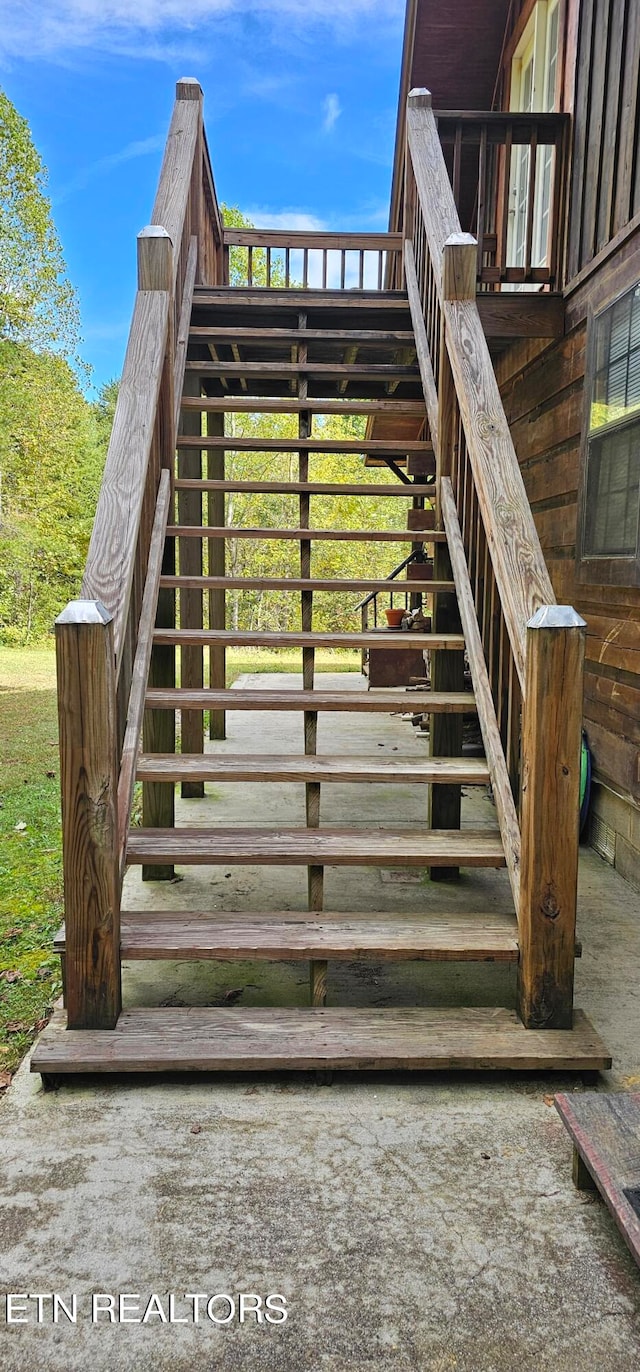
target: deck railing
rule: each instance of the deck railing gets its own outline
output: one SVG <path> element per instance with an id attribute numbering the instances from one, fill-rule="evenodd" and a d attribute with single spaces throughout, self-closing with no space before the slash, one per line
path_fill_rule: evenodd
<path id="1" fill-rule="evenodd" d="M 432 440 L 436 449 L 439 526 L 446 529 L 469 655 L 483 737 L 492 772 L 493 789 L 520 930 L 520 1012 L 526 1025 L 566 1027 L 571 1021 L 578 847 L 578 805 L 584 623 L 570 607 L 557 607 L 506 418 L 476 302 L 478 242 L 462 231 L 428 91 L 413 91 L 408 100 L 405 202 L 405 273 Z M 475 617 L 480 628 L 477 637 L 470 631 Z"/>
<path id="2" fill-rule="evenodd" d="M 221 279 L 225 259 L 222 229 L 203 130 L 201 88 L 196 81 L 179 82 L 150 226 L 138 236 L 138 287 L 114 421 L 82 586 L 82 599 L 69 603 L 56 624 L 62 803 L 63 859 L 67 957 L 66 993 L 69 1028 L 112 1028 L 121 1005 L 119 934 L 120 893 L 126 858 L 126 840 L 141 730 L 173 728 L 173 715 L 144 715 L 144 699 L 150 663 L 165 684 L 173 678 L 173 649 L 151 650 L 156 613 L 173 615 L 173 591 L 158 591 L 161 574 L 167 522 L 173 522 L 173 477 L 177 428 L 194 283 L 214 284 Z"/>
<path id="3" fill-rule="evenodd" d="M 473 232 L 477 240 L 477 280 L 481 288 L 493 290 L 506 286 L 562 288 L 563 280 L 565 199 L 567 179 L 569 115 L 560 113 L 479 112 L 442 112 L 434 115 L 461 224 Z"/>
<path id="4" fill-rule="evenodd" d="M 224 228 L 225 254 L 227 261 L 225 278 L 230 285 L 242 287 L 359 290 L 381 290 L 388 275 L 401 262 L 402 238 L 401 234 L 375 233 L 368 234 Z"/>

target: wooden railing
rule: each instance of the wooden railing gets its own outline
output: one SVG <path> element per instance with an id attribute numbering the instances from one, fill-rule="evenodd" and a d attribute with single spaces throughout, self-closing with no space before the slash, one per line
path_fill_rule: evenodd
<path id="1" fill-rule="evenodd" d="M 445 112 L 434 115 L 460 219 L 477 238 L 477 280 L 483 289 L 499 289 L 503 284 L 560 289 L 563 283 L 565 197 L 567 183 L 569 115 L 559 113 L 473 112 Z"/>
<path id="2" fill-rule="evenodd" d="M 67 975 L 65 977 L 69 1028 L 109 1028 L 115 1024 L 121 1007 L 119 926 L 121 884 L 126 861 L 126 838 L 144 713 L 147 676 L 158 651 L 166 653 L 160 668 L 164 683 L 174 675 L 173 661 L 167 661 L 166 650 L 151 650 L 157 605 L 161 615 L 173 622 L 173 591 L 158 591 L 161 571 L 170 572 L 164 551 L 167 522 L 173 522 L 173 463 L 194 283 L 217 284 L 224 270 L 223 232 L 203 130 L 202 93 L 197 81 L 179 82 L 150 226 L 138 236 L 138 287 L 115 416 L 79 601 L 71 601 L 56 622 Z M 157 720 L 159 747 L 168 722 L 161 716 L 145 716 L 145 735 Z"/>
<path id="3" fill-rule="evenodd" d="M 508 426 L 476 302 L 478 243 L 462 231 L 428 91 L 413 91 L 408 100 L 405 201 L 405 273 L 431 435 L 436 450 L 439 527 L 446 528 L 460 611 L 466 606 L 467 648 L 520 931 L 519 1011 L 527 1026 L 566 1027 L 571 1023 L 578 847 L 578 807 L 584 623 L 571 607 L 557 607 Z M 478 622 L 476 633 L 468 631 L 471 618 Z"/>
<path id="4" fill-rule="evenodd" d="M 227 257 L 226 279 L 230 285 L 244 287 L 361 290 L 382 290 L 388 275 L 401 263 L 402 239 L 401 234 L 375 233 L 365 234 L 224 228 L 225 253 Z"/>

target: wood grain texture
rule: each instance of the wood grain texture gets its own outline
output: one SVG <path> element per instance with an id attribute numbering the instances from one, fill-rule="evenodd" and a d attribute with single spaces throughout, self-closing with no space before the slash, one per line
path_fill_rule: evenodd
<path id="1" fill-rule="evenodd" d="M 640 1219 L 625 1193 L 625 1189 L 640 1189 L 640 1094 L 636 1092 L 591 1092 L 583 1094 L 556 1094 L 555 1106 L 594 1185 L 598 1188 L 622 1237 L 636 1260 L 640 1265 Z"/>
<path id="2" fill-rule="evenodd" d="M 314 315 L 321 310 L 343 312 L 374 310 L 382 315 L 388 310 L 397 314 L 406 311 L 406 295 L 401 291 L 360 290 L 356 293 L 337 290 L 314 290 L 312 298 L 308 290 L 292 288 L 252 288 L 225 287 L 219 288 L 197 287 L 193 302 L 197 307 L 212 308 L 247 306 L 266 312 L 279 308 L 295 310 L 313 308 Z"/>
<path id="3" fill-rule="evenodd" d="M 193 164 L 201 130 L 202 116 L 201 105 L 202 91 L 199 100 L 177 98 L 174 106 L 150 223 L 164 226 L 170 237 L 174 248 L 174 270 L 178 270 L 179 248 L 182 241 L 190 189 Z"/>
<path id="4" fill-rule="evenodd" d="M 433 369 L 416 272 L 413 245 L 409 241 L 405 245 L 405 269 L 407 289 L 413 325 L 418 364 L 428 419 L 430 433 L 437 457 L 437 439 L 439 423 L 439 399 Z"/>
<path id="5" fill-rule="evenodd" d="M 248 1070 L 339 1068 L 361 1070 L 413 1068 L 419 1070 L 497 1069 L 508 1070 L 607 1070 L 612 1058 L 585 1016 L 577 1011 L 572 1031 L 527 1032 L 512 1011 L 504 1009 L 358 1009 L 333 1007 L 313 1009 L 132 1009 L 123 1013 L 114 1032 L 97 1034 L 65 1032 L 65 1015 L 58 1011 L 36 1047 L 31 1062 L 31 1071 L 49 1073 Z"/>
<path id="6" fill-rule="evenodd" d="M 153 640 L 158 643 L 173 643 L 184 648 L 192 648 L 199 645 L 224 645 L 228 647 L 248 646 L 289 648 L 293 647 L 308 648 L 383 648 L 385 644 L 394 650 L 439 649 L 460 652 L 464 650 L 464 640 L 460 634 L 403 632 L 393 633 L 383 630 L 369 633 L 349 632 L 292 631 L 280 633 L 274 631 L 244 630 L 158 629 Z"/>
<path id="7" fill-rule="evenodd" d="M 491 776 L 492 787 L 516 912 L 519 910 L 521 845 L 520 830 L 495 710 L 477 618 L 455 503 L 450 479 L 444 478 L 441 485 L 442 512 L 447 533 L 449 553 L 456 583 L 457 596 L 478 713 L 478 717 Z"/>
<path id="8" fill-rule="evenodd" d="M 456 387 L 456 393 L 465 432 L 478 500 L 517 672 L 524 693 L 525 687 L 526 625 L 539 605 L 553 604 L 555 599 L 500 396 L 495 375 L 475 304 L 465 301 L 444 303 L 447 349 Z"/>
<path id="9" fill-rule="evenodd" d="M 187 578 L 188 582 L 195 582 L 204 589 L 214 589 L 218 588 L 246 590 L 252 589 L 285 591 L 340 592 L 348 591 L 359 592 L 382 591 L 400 595 L 413 592 L 436 593 L 440 590 L 453 591 L 453 583 L 412 577 L 410 581 L 398 578 L 391 582 L 388 578 L 380 579 L 305 578 L 235 577 L 234 576 Z M 178 588 L 183 578 L 168 575 L 161 578 L 161 586 Z"/>
<path id="10" fill-rule="evenodd" d="M 393 961 L 416 960 L 517 962 L 518 953 L 517 926 L 513 915 L 448 914 L 413 916 L 384 913 L 324 913 L 312 917 L 292 912 L 227 914 L 223 913 L 121 912 L 121 956 L 123 960 L 219 959 L 238 958 L 309 960 L 316 958 L 343 960 L 378 957 Z M 56 940 L 56 953 L 65 952 L 64 929 Z"/>
<path id="11" fill-rule="evenodd" d="M 522 745 L 522 790 L 521 823 L 522 850 L 519 924 L 521 947 L 517 1005 L 527 1028 L 569 1028 L 572 1012 L 579 839 L 578 832 L 582 711 L 582 678 L 584 651 L 584 621 L 566 607 L 551 607 L 551 612 L 541 609 L 527 630 L 527 666 Z"/>
<path id="12" fill-rule="evenodd" d="M 303 247 L 332 250 L 399 251 L 402 246 L 402 235 L 398 233 L 351 233 L 303 230 L 259 229 L 255 228 L 245 229 L 226 227 L 224 231 L 224 240 L 226 244 L 294 249 Z"/>
<path id="13" fill-rule="evenodd" d="M 161 476 L 150 547 L 149 560 L 138 630 L 136 654 L 134 661 L 125 734 L 121 757 L 118 787 L 118 839 L 121 867 L 124 870 L 124 858 L 136 770 L 136 765 L 142 730 L 145 701 L 152 651 L 158 594 L 171 496 L 171 482 L 169 472 L 165 469 Z"/>
<path id="14" fill-rule="evenodd" d="M 471 693 L 406 692 L 386 691 L 381 692 L 348 690 L 337 692 L 316 690 L 312 693 L 303 691 L 236 690 L 214 691 L 208 690 L 184 692 L 180 687 L 176 689 L 149 689 L 147 693 L 147 707 L 155 709 L 203 709 L 301 711 L 309 709 L 339 712 L 366 712 L 432 714 L 443 712 L 471 714 L 475 713 L 475 702 Z"/>
<path id="15" fill-rule="evenodd" d="M 137 292 L 109 446 L 82 583 L 82 594 L 85 599 L 101 601 L 113 617 L 114 645 L 118 666 L 122 657 L 134 568 L 154 427 L 165 357 L 169 300 L 167 292 Z"/>
<path id="16" fill-rule="evenodd" d="M 209 753 L 203 756 L 142 754 L 138 760 L 137 779 L 169 780 L 188 775 L 208 781 L 297 782 L 381 782 L 387 784 L 412 782 L 443 784 L 452 781 L 467 785 L 487 785 L 491 777 L 486 762 L 480 758 L 432 758 L 421 760 L 413 756 L 369 757 L 319 755 L 311 756 L 253 754 L 241 755 Z"/>
<path id="17" fill-rule="evenodd" d="M 234 437 L 226 436 L 224 443 L 224 451 L 253 452 L 304 452 L 322 454 L 346 454 L 383 453 L 391 455 L 396 451 L 396 446 L 388 441 L 364 439 L 352 440 L 327 440 L 311 437 L 292 438 Z M 216 437 L 204 436 L 196 438 L 186 433 L 178 435 L 177 445 L 186 449 L 190 447 L 200 449 L 217 448 L 221 445 Z M 404 440 L 397 445 L 397 451 L 404 455 L 409 452 L 422 452 L 428 449 L 424 441 Z"/>
<path id="18" fill-rule="evenodd" d="M 200 482 L 176 481 L 176 489 L 194 486 L 210 491 L 277 494 L 344 495 L 383 497 L 393 497 L 402 496 L 406 499 L 418 496 L 433 497 L 433 485 L 422 485 L 415 483 L 409 487 L 399 482 L 393 485 L 389 484 L 348 483 L 344 482 L 330 483 L 302 481 L 261 481 L 229 479 L 227 480 L 204 480 Z"/>
<path id="19" fill-rule="evenodd" d="M 366 415 L 383 414 L 393 416 L 414 416 L 418 418 L 424 417 L 424 406 L 421 400 L 400 400 L 378 399 L 365 400 L 346 398 L 341 400 L 309 398 L 308 401 L 293 397 L 243 397 L 235 396 L 203 398 L 202 410 L 206 412 L 259 413 L 297 414 L 303 409 L 314 415 L 335 414 L 357 414 Z M 187 400 L 183 407 L 188 409 L 192 402 Z"/>
<path id="20" fill-rule="evenodd" d="M 110 615 L 99 603 L 80 601 L 69 604 L 55 625 L 60 753 L 64 898 L 67 935 L 66 996 L 70 1028 L 108 1030 L 114 1027 L 121 1009 L 120 943 L 120 878 L 117 797 L 118 767 L 116 689 L 113 625 Z"/>
<path id="21" fill-rule="evenodd" d="M 137 827 L 129 832 L 128 861 L 133 864 L 158 860 L 183 865 L 284 865 L 381 866 L 396 865 L 418 867 L 429 865 L 457 865 L 475 867 L 503 867 L 505 863 L 500 837 L 488 830 L 436 831 L 429 833 L 422 829 L 313 829 L 285 828 L 184 829 L 146 831 Z"/>
<path id="22" fill-rule="evenodd" d="M 364 530 L 288 528 L 284 529 L 250 527 L 246 526 L 218 526 L 176 525 L 168 529 L 168 537 L 211 539 L 216 538 L 235 538 L 291 540 L 346 541 L 377 543 L 405 543 L 415 541 L 406 530 Z M 428 543 L 443 541 L 444 536 L 437 532 L 430 532 L 423 542 Z"/>

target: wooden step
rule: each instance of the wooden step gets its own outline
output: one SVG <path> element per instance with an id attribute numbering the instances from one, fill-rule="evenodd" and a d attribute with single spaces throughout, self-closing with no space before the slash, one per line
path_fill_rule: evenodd
<path id="1" fill-rule="evenodd" d="M 353 343 L 359 346 L 381 345 L 386 346 L 415 347 L 415 340 L 413 330 L 336 329 L 332 327 L 307 329 L 267 326 L 253 327 L 240 324 L 222 327 L 214 324 L 202 326 L 190 325 L 189 340 L 196 342 L 233 343 L 254 342 L 279 344 L 286 343 Z"/>
<path id="2" fill-rule="evenodd" d="M 266 527 L 175 525 L 167 527 L 167 537 L 193 537 L 203 539 L 212 539 L 216 538 L 233 539 L 313 541 L 329 541 L 334 542 L 349 541 L 369 543 L 433 543 L 446 541 L 446 535 L 440 531 L 427 531 L 422 539 L 415 531 L 399 530 L 357 530 L 298 528 L 278 529 Z"/>
<path id="3" fill-rule="evenodd" d="M 431 447 L 421 440 L 359 440 L 285 437 L 281 438 L 266 438 L 258 436 L 235 437 L 208 435 L 190 435 L 179 433 L 175 442 L 178 448 L 203 450 L 224 448 L 225 451 L 290 453 L 302 451 L 321 455 L 332 454 L 385 454 L 392 458 L 396 455 L 404 456 L 408 453 L 431 453 Z M 407 493 L 414 494 L 413 488 Z"/>
<path id="4" fill-rule="evenodd" d="M 219 480 L 211 479 L 183 478 L 175 481 L 175 489 L 233 492 L 237 493 L 282 494 L 299 495 L 303 494 L 329 496 L 397 497 L 412 498 L 416 497 L 435 498 L 434 483 L 422 485 L 397 481 L 393 484 L 300 482 L 290 481 Z"/>
<path id="5" fill-rule="evenodd" d="M 386 381 L 419 380 L 418 364 L 404 365 L 393 363 L 345 363 L 338 360 L 331 362 L 315 362 L 310 360 L 299 362 L 266 361 L 236 362 L 200 360 L 186 362 L 186 372 L 205 377 L 269 377 L 273 379 L 295 379 L 302 377 L 321 379 L 335 378 L 339 380 L 373 380 L 382 379 Z"/>
<path id="6" fill-rule="evenodd" d="M 128 864 L 235 865 L 412 866 L 504 867 L 505 859 L 499 834 L 489 830 L 439 830 L 384 828 L 279 828 L 145 829 L 134 827 L 129 832 L 127 858 Z"/>
<path id="7" fill-rule="evenodd" d="M 219 397 L 194 397 L 182 396 L 181 409 L 217 413 L 259 413 L 298 414 L 304 411 L 314 415 L 337 414 L 355 414 L 367 416 L 382 414 L 389 416 L 425 418 L 426 414 L 424 402 L 418 399 L 361 399 L 309 398 L 302 400 L 296 397 L 257 397 L 232 395 Z"/>
<path id="8" fill-rule="evenodd" d="M 473 714 L 477 711 L 472 693 L 434 692 L 415 692 L 344 690 L 340 691 L 258 690 L 236 689 L 221 690 L 181 688 L 149 688 L 145 698 L 147 708 L 154 709 L 212 710 L 359 712 L 430 714 Z"/>
<path id="9" fill-rule="evenodd" d="M 455 593 L 455 584 L 449 581 L 389 579 L 341 579 L 248 577 L 171 575 L 161 577 L 160 586 L 165 588 L 220 589 L 258 590 L 329 592 L 377 592 L 395 595 L 411 594 L 415 592 L 434 594 L 443 592 Z"/>
<path id="10" fill-rule="evenodd" d="M 279 633 L 270 631 L 190 629 L 169 629 L 161 628 L 154 631 L 154 643 L 186 647 L 207 646 L 283 648 L 381 649 L 386 647 L 395 650 L 437 650 L 464 651 L 464 637 L 454 634 L 439 633 L 395 632 L 382 629 L 378 632 L 315 632 L 295 631 Z"/>
<path id="11" fill-rule="evenodd" d="M 579 1190 L 599 1190 L 622 1236 L 636 1261 L 640 1265 L 640 1216 L 637 1199 L 640 1188 L 640 1093 L 634 1091 L 614 1092 L 605 1091 L 555 1095 L 555 1105 L 574 1145 L 573 1182 Z"/>
<path id="12" fill-rule="evenodd" d="M 162 911 L 123 911 L 121 915 L 121 956 L 123 960 L 162 960 L 237 959 L 291 960 L 379 958 L 389 960 L 485 961 L 514 962 L 518 960 L 517 922 L 514 914 L 438 914 L 412 915 L 380 912 L 352 913 L 323 912 L 316 917 L 294 912 L 201 913 Z M 54 951 L 61 955 L 67 950 L 64 925 L 54 940 Z"/>
<path id="13" fill-rule="evenodd" d="M 213 753 L 203 754 L 142 754 L 138 759 L 137 778 L 142 781 L 183 781 L 194 780 L 216 782 L 334 782 L 345 783 L 378 782 L 388 784 L 424 783 L 437 784 L 486 785 L 491 781 L 486 761 L 482 758 L 446 757 L 420 759 L 413 756 L 378 756 L 358 757 L 345 754 L 337 756 L 317 754 L 313 756 L 252 754 L 238 755 Z"/>
<path id="14" fill-rule="evenodd" d="M 208 308 L 229 309 L 252 307 L 267 312 L 279 309 L 291 312 L 301 310 L 314 315 L 322 310 L 358 313 L 363 310 L 375 310 L 383 313 L 391 311 L 404 313 L 411 320 L 408 297 L 405 291 L 381 291 L 366 289 L 343 290 L 278 287 L 223 287 L 195 286 L 193 301 L 194 309 Z"/>
<path id="15" fill-rule="evenodd" d="M 241 1071 L 293 1069 L 542 1070 L 607 1071 L 612 1059 L 584 1013 L 575 1010 L 572 1030 L 526 1030 L 513 1010 L 491 1008 L 410 1008 L 396 1009 L 320 1008 L 307 1009 L 163 1008 L 123 1010 L 114 1030 L 66 1032 L 66 1015 L 58 1010 L 33 1051 L 30 1070 L 52 1076 L 84 1072 Z"/>

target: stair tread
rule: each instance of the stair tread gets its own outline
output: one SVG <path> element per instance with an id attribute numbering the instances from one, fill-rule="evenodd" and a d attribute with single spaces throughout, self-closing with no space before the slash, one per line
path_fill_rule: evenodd
<path id="1" fill-rule="evenodd" d="M 348 1069 L 421 1069 L 608 1070 L 612 1059 L 584 1013 L 575 1010 L 572 1030 L 527 1030 L 512 1010 L 491 1008 L 404 1008 L 400 1009 L 322 1008 L 304 1009 L 174 1008 L 164 1007 L 123 1011 L 114 1030 L 66 1032 L 66 1015 L 58 1010 L 34 1050 L 31 1061 L 32 1072 L 59 1073 L 193 1070 Z"/>
<path id="2" fill-rule="evenodd" d="M 350 647 L 379 649 L 385 646 L 406 650 L 443 649 L 460 652 L 465 648 L 462 635 L 442 633 L 394 632 L 383 629 L 366 632 L 359 631 L 347 632 L 298 631 L 282 632 L 254 630 L 167 629 L 161 628 L 154 631 L 154 643 L 166 645 L 198 646 L 210 644 L 232 646 L 256 646 L 289 648 L 293 647 L 344 648 Z"/>
<path id="3" fill-rule="evenodd" d="M 294 326 L 255 326 L 239 324 L 222 327 L 216 324 L 200 325 L 191 324 L 189 332 L 189 340 L 196 342 L 211 340 L 215 343 L 265 342 L 265 344 L 334 342 L 341 344 L 355 343 L 363 346 L 392 345 L 416 347 L 413 329 L 337 329 L 333 327 L 301 329 Z"/>
<path id="4" fill-rule="evenodd" d="M 297 414 L 303 411 L 309 411 L 313 414 L 345 414 L 411 416 L 424 419 L 426 414 L 424 400 L 418 399 L 392 398 L 367 399 L 346 398 L 307 398 L 303 400 L 293 396 L 274 397 L 234 395 L 211 397 L 181 397 L 181 409 L 201 412 L 260 413 L 286 413 Z"/>
<path id="5" fill-rule="evenodd" d="M 435 484 L 404 483 L 399 481 L 393 483 L 335 483 L 280 481 L 224 480 L 187 478 L 175 480 L 175 489 L 221 491 L 243 493 L 333 495 L 346 495 L 414 498 L 419 497 L 433 498 L 435 494 Z"/>
<path id="6" fill-rule="evenodd" d="M 386 592 L 394 595 L 420 592 L 434 594 L 442 592 L 455 593 L 455 583 L 447 581 L 424 580 L 384 579 L 344 579 L 211 576 L 168 575 L 160 578 L 161 587 L 183 587 L 242 589 L 267 589 L 297 591 L 303 590 L 322 591 Z"/>
<path id="7" fill-rule="evenodd" d="M 254 690 L 238 689 L 218 690 L 191 688 L 149 688 L 146 695 L 147 708 L 187 709 L 264 710 L 289 711 L 315 710 L 403 713 L 475 713 L 475 701 L 472 693 L 438 692 L 356 691 L 350 690 L 338 691 Z"/>
<path id="8" fill-rule="evenodd" d="M 193 435 L 178 433 L 175 446 L 182 449 L 193 448 L 198 450 L 223 448 L 227 451 L 252 452 L 295 452 L 302 451 L 320 454 L 336 454 L 345 453 L 359 455 L 369 452 L 376 454 L 386 453 L 404 456 L 409 452 L 421 454 L 432 453 L 432 445 L 423 440 L 359 439 L 324 439 L 320 437 L 298 438 L 292 436 L 280 438 L 269 438 L 258 436 L 237 436 Z"/>
<path id="9" fill-rule="evenodd" d="M 322 912 L 316 916 L 293 912 L 223 913 L 125 911 L 121 915 L 121 957 L 126 960 L 258 958 L 276 960 L 344 959 L 367 955 L 392 960 L 489 960 L 515 962 L 519 958 L 516 915 L 347 913 Z M 66 951 L 64 926 L 53 943 L 57 954 Z"/>
<path id="10" fill-rule="evenodd" d="M 347 828 L 261 827 L 130 829 L 127 850 L 127 861 L 134 864 L 243 865 L 329 865 L 406 866 L 419 867 L 440 865 L 503 867 L 505 862 L 500 834 L 490 830 L 433 830 L 397 828 Z"/>
<path id="11" fill-rule="evenodd" d="M 297 528 L 280 529 L 268 527 L 225 526 L 172 525 L 167 528 L 167 537 L 191 537 L 205 539 L 219 538 L 230 539 L 240 538 L 258 540 L 263 539 L 305 541 L 347 541 L 377 543 L 438 543 L 447 541 L 442 531 L 374 530 L 360 530 Z"/>
<path id="12" fill-rule="evenodd" d="M 421 782 L 477 785 L 488 784 L 490 777 L 486 759 L 472 757 L 432 758 L 336 755 L 266 755 L 250 753 L 241 755 L 210 752 L 203 754 L 142 754 L 138 759 L 137 780 L 172 780 L 195 779 L 207 781 L 295 781 L 356 782 L 361 781 L 390 783 Z"/>
<path id="13" fill-rule="evenodd" d="M 375 289 L 350 290 L 280 287 L 271 287 L 195 286 L 193 300 L 194 310 L 215 306 L 229 308 L 257 306 L 264 310 L 282 309 L 293 312 L 302 307 L 311 314 L 319 310 L 336 308 L 344 312 L 352 311 L 356 313 L 362 309 L 401 312 L 411 319 L 408 296 L 405 291 L 379 291 Z"/>
<path id="14" fill-rule="evenodd" d="M 309 359 L 303 362 L 279 361 L 232 361 L 188 360 L 185 367 L 186 372 L 206 376 L 227 376 L 231 377 L 254 376 L 266 376 L 292 378 L 302 376 L 327 378 L 332 377 L 359 379 L 380 378 L 388 379 L 419 380 L 419 370 L 417 364 L 353 362 L 347 363 L 338 360 L 331 362 L 317 362 Z"/>

